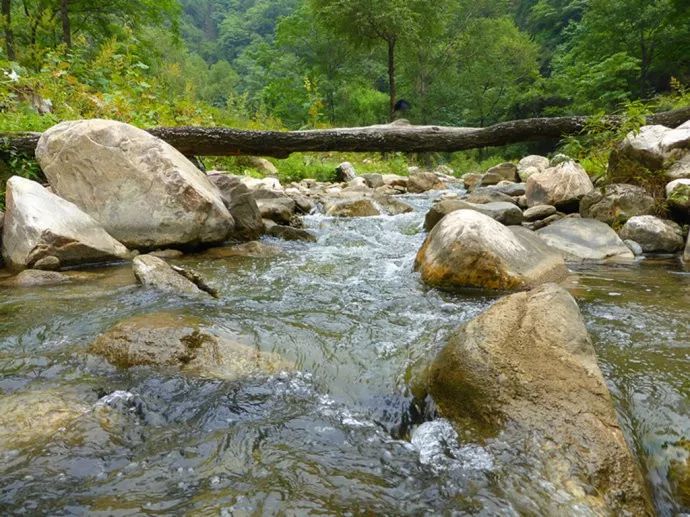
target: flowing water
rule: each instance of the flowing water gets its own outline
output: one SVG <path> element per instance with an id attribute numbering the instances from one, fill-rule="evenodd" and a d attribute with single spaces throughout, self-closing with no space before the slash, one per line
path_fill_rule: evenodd
<path id="1" fill-rule="evenodd" d="M 535 491 L 518 464 L 476 444 L 460 442 L 447 421 L 426 421 L 411 404 L 410 384 L 415 366 L 439 350 L 449 332 L 490 305 L 498 295 L 479 291 L 451 294 L 424 287 L 412 270 L 413 258 L 424 237 L 421 226 L 430 196 L 407 196 L 416 212 L 398 216 L 337 220 L 317 215 L 306 217 L 305 225 L 319 236 L 318 244 L 274 242 L 286 251 L 277 257 L 203 260 L 190 255 L 175 262 L 196 268 L 222 293 L 219 300 L 184 300 L 136 287 L 129 266 L 95 270 L 92 279 L 73 284 L 35 289 L 0 289 L 0 412 L 19 406 L 28 424 L 17 428 L 27 436 L 4 436 L 13 446 L 0 445 L 0 505 L 4 514 L 97 515 L 245 515 L 482 513 L 491 514 L 541 513 L 557 495 L 548 487 Z M 670 445 L 690 436 L 690 276 L 675 258 L 624 265 L 575 267 L 569 284 L 580 303 L 627 436 L 645 466 L 659 513 L 670 515 L 679 508 L 667 478 Z M 85 351 L 96 335 L 129 316 L 162 311 L 182 312 L 202 317 L 209 328 L 235 335 L 262 351 L 276 352 L 296 367 L 278 375 L 228 382 L 190 377 L 166 369 L 138 368 L 121 371 Z"/>

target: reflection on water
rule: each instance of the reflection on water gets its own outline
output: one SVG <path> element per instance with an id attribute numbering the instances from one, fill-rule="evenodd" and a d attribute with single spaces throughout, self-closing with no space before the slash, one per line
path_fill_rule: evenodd
<path id="1" fill-rule="evenodd" d="M 193 513 L 226 515 L 336 513 L 414 514 L 449 511 L 514 514 L 521 508 L 544 509 L 550 493 L 508 493 L 503 473 L 516 468 L 476 444 L 457 443 L 453 429 L 441 420 L 414 425 L 406 376 L 409 367 L 437 351 L 450 331 L 488 306 L 497 295 L 482 293 L 447 294 L 423 287 L 412 270 L 414 256 L 423 239 L 421 224 L 429 198 L 409 195 L 416 213 L 344 221 L 313 215 L 305 224 L 320 237 L 318 244 L 274 242 L 285 250 L 279 257 L 205 260 L 190 255 L 175 262 L 197 268 L 221 293 L 221 299 L 185 300 L 137 288 L 128 266 L 104 269 L 89 283 L 23 290 L 0 290 L 0 413 L 28 418 L 23 408 L 40 407 L 54 425 L 35 429 L 25 443 L 0 444 L 0 505 L 12 513 L 75 514 Z M 668 444 L 690 434 L 688 356 L 690 345 L 690 278 L 675 261 L 631 265 L 581 267 L 572 291 L 579 299 L 628 434 L 647 466 L 659 509 L 670 514 L 674 508 L 666 477 Z M 186 377 L 174 372 L 142 368 L 120 371 L 84 351 L 95 336 L 128 316 L 171 309 L 192 313 L 220 332 L 238 335 L 261 350 L 277 353 L 296 365 L 297 372 L 230 383 Z"/>

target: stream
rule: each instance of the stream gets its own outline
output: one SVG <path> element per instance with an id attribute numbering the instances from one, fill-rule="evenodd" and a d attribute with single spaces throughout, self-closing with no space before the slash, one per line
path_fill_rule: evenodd
<path id="1" fill-rule="evenodd" d="M 519 462 L 509 461 L 477 444 L 459 442 L 447 421 L 429 419 L 413 408 L 410 387 L 416 365 L 435 355 L 452 329 L 486 309 L 499 295 L 481 290 L 447 294 L 424 286 L 412 269 L 414 257 L 424 238 L 422 219 L 436 194 L 402 196 L 416 211 L 398 216 L 344 219 L 313 215 L 305 218 L 305 227 L 319 236 L 318 244 L 264 240 L 285 249 L 278 257 L 205 260 L 191 254 L 171 262 L 197 269 L 221 294 L 220 299 L 186 300 L 137 287 L 129 265 L 91 270 L 94 278 L 79 283 L 31 289 L 0 289 L 0 412 L 7 400 L 59 400 L 81 409 L 81 416 L 48 436 L 39 433 L 20 447 L 0 447 L 0 508 L 3 514 L 32 515 L 275 515 L 335 514 L 344 515 L 498 514 L 539 513 L 555 495 L 548 487 L 535 492 Z M 668 445 L 690 436 L 690 275 L 676 258 L 656 258 L 620 265 L 572 265 L 568 287 L 578 299 L 628 441 L 644 466 L 659 515 L 673 515 L 679 508 L 667 479 Z M 228 382 L 184 376 L 176 372 L 142 367 L 121 371 L 85 351 L 97 335 L 128 316 L 164 311 L 184 312 L 202 318 L 210 328 L 237 336 L 261 351 L 277 353 L 296 367 L 278 375 Z M 27 419 L 39 407 L 26 404 Z"/>

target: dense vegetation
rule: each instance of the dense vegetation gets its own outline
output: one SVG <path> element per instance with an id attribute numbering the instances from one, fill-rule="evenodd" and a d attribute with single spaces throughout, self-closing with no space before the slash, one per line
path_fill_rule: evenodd
<path id="1" fill-rule="evenodd" d="M 157 0 L 93 2 L 89 0 L 1 0 L 0 130 L 41 130 L 64 118 L 111 117 L 143 126 L 193 124 L 272 128 L 297 128 L 380 123 L 391 119 L 396 101 L 403 99 L 412 107 L 401 115 L 415 123 L 483 126 L 503 120 L 541 115 L 593 114 L 631 109 L 636 114 L 688 101 L 683 85 L 690 83 L 690 54 L 686 51 L 690 28 L 690 3 L 683 0 L 403 0 Z M 456 159 L 461 167 L 466 154 Z"/>

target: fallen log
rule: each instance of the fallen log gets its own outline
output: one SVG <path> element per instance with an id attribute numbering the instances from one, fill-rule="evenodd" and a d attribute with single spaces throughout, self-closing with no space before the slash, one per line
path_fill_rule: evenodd
<path id="1" fill-rule="evenodd" d="M 333 151 L 356 152 L 450 152 L 477 148 L 501 146 L 514 143 L 536 140 L 556 139 L 581 133 L 586 127 L 589 117 L 583 116 L 535 118 L 499 123 L 485 128 L 430 126 L 416 126 L 397 123 L 365 127 L 283 132 L 277 131 L 253 131 L 219 127 L 162 127 L 150 129 L 151 133 L 167 142 L 187 156 L 224 156 L 245 155 L 286 157 L 295 152 L 318 152 Z M 0 137 L 0 150 L 8 150 L 33 155 L 40 133 L 2 133 Z M 676 127 L 690 119 L 690 107 L 648 116 L 647 123 Z M 621 117 L 609 116 L 606 120 L 612 127 L 622 122 Z"/>

